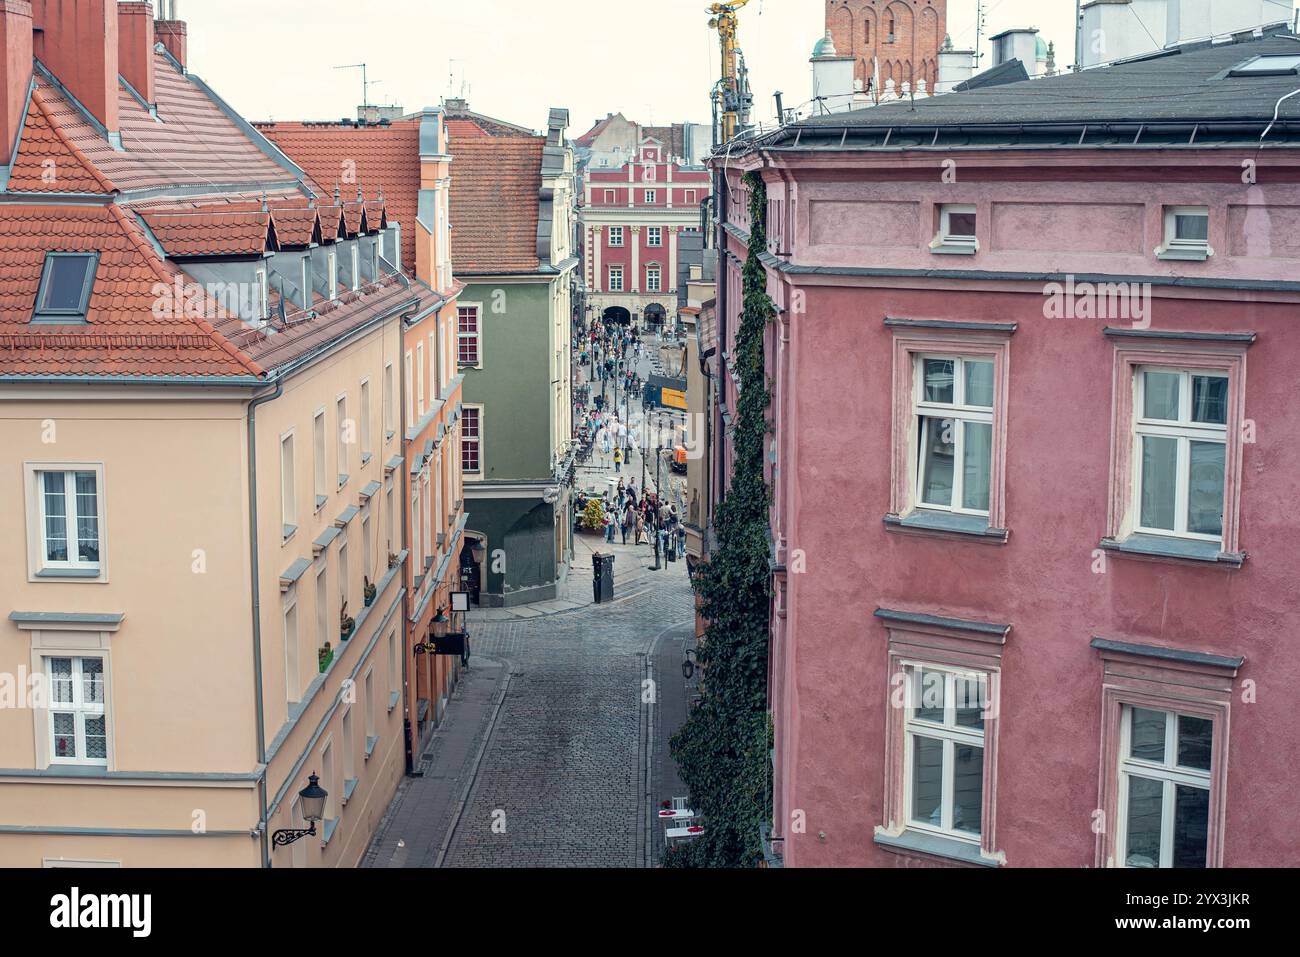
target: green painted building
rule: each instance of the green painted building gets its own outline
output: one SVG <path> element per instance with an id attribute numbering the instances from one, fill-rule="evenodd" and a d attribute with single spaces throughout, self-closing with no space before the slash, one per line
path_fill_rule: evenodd
<path id="1" fill-rule="evenodd" d="M 571 369 L 572 290 L 577 262 L 571 251 L 574 202 L 572 153 L 566 140 L 567 110 L 551 110 L 545 136 L 468 111 L 460 101 L 447 102 L 452 164 L 451 220 L 452 254 L 457 278 L 466 285 L 458 301 L 457 355 L 463 376 L 462 465 L 468 523 L 462 565 L 481 605 L 510 605 L 553 598 L 568 570 L 573 548 L 569 478 L 573 452 Z"/>

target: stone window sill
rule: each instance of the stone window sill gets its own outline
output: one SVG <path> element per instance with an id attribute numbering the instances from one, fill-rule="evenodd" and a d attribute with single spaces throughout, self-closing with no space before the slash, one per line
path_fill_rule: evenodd
<path id="1" fill-rule="evenodd" d="M 294 536 L 297 530 L 297 526 L 293 525 L 283 525 L 283 533 L 282 544 L 287 544 Z"/>
<path id="2" fill-rule="evenodd" d="M 1183 246 L 1163 245 L 1156 248 L 1155 253 L 1157 259 L 1169 261 L 1205 261 L 1214 254 L 1213 249 L 1207 246 Z"/>
<path id="3" fill-rule="evenodd" d="M 979 242 L 952 242 L 941 236 L 937 236 L 929 245 L 931 254 L 960 255 L 975 255 L 979 249 Z"/>
<path id="4" fill-rule="evenodd" d="M 887 514 L 883 520 L 887 530 L 908 533 L 962 537 L 997 544 L 1005 544 L 1009 537 L 1009 529 L 990 528 L 986 517 L 956 513 L 917 509 L 903 517 Z"/>
<path id="5" fill-rule="evenodd" d="M 379 740 L 378 734 L 373 736 L 367 736 L 365 745 L 364 758 L 365 760 L 369 760 L 372 755 Z"/>
<path id="6" fill-rule="evenodd" d="M 390 699 L 388 706 L 388 712 L 391 713 L 396 707 L 400 699 L 400 692 L 391 692 Z"/>
<path id="7" fill-rule="evenodd" d="M 898 835 L 891 835 L 878 828 L 873 838 L 875 843 L 895 852 L 922 854 L 984 867 L 998 867 L 1003 862 L 986 856 L 978 845 L 956 839 L 909 829 Z"/>
<path id="8" fill-rule="evenodd" d="M 321 834 L 321 842 L 322 848 L 328 845 L 337 829 L 340 819 L 339 817 L 335 817 L 324 822 Z"/>
<path id="9" fill-rule="evenodd" d="M 357 778 L 349 778 L 344 781 L 344 785 L 342 799 L 343 805 L 346 805 L 354 793 L 359 781 Z"/>
<path id="10" fill-rule="evenodd" d="M 101 570 L 97 568 L 44 568 L 35 573 L 36 578 L 44 580 L 73 579 L 98 579 L 101 575 Z"/>
<path id="11" fill-rule="evenodd" d="M 1140 533 L 1134 533 L 1122 540 L 1106 538 L 1100 542 L 1100 547 L 1117 555 L 1223 565 L 1230 567 L 1241 567 L 1246 557 L 1244 552 L 1231 553 L 1223 552 L 1218 542 L 1187 539 Z"/>

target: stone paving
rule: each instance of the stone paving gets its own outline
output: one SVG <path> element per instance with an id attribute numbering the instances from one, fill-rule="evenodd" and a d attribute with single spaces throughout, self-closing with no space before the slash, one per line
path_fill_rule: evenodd
<path id="1" fill-rule="evenodd" d="M 694 643 L 694 604 L 684 560 L 664 565 L 656 572 L 652 547 L 604 543 L 601 536 L 577 536 L 574 561 L 556 599 L 508 609 L 476 609 L 467 616 L 473 657 L 417 766 L 422 776 L 404 779 L 362 863 L 371 867 L 477 867 L 481 866 L 654 867 L 662 850 L 663 832 L 656 815 L 661 799 L 683 793 L 666 742 L 687 715 L 687 684 L 680 669 L 685 647 Z M 609 603 L 593 604 L 592 555 L 596 551 L 615 553 L 615 598 Z M 592 469 L 594 478 L 613 473 Z"/>

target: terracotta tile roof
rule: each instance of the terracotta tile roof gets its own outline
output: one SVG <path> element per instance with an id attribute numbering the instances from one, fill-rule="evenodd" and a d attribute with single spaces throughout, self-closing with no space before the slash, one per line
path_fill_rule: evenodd
<path id="1" fill-rule="evenodd" d="M 640 127 L 640 134 L 642 138 L 652 137 L 660 142 L 668 152 L 669 157 L 683 158 L 685 153 L 685 147 L 684 124 L 677 123 L 670 126 L 646 126 Z"/>
<path id="2" fill-rule="evenodd" d="M 588 132 L 576 138 L 572 143 L 578 147 L 590 147 L 603 132 L 608 127 L 616 120 L 627 122 L 622 113 L 610 115 L 596 123 Z"/>
<path id="3" fill-rule="evenodd" d="M 31 192 L 106 194 L 114 191 L 114 187 L 51 120 L 46 108 L 44 96 L 38 88 L 33 93 L 30 107 L 26 116 L 18 152 L 8 187 L 10 191 Z"/>
<path id="4" fill-rule="evenodd" d="M 317 211 L 321 229 L 322 240 L 326 242 L 333 242 L 337 240 L 340 234 L 340 228 L 343 223 L 343 210 L 341 206 L 331 206 L 319 206 Z"/>
<path id="5" fill-rule="evenodd" d="M 119 91 L 119 111 L 123 150 L 115 150 L 91 123 L 39 72 L 36 83 L 50 119 L 105 177 L 123 191 L 170 186 L 210 185 L 219 188 L 288 182 L 294 177 L 247 137 L 204 91 L 175 69 L 168 57 L 155 53 L 157 120 L 121 87 Z"/>
<path id="6" fill-rule="evenodd" d="M 346 202 L 343 207 L 343 218 L 348 238 L 354 237 L 362 231 L 363 223 L 364 203 L 356 202 Z"/>
<path id="7" fill-rule="evenodd" d="M 453 157 L 450 204 L 452 258 L 457 274 L 534 271 L 538 269 L 537 239 L 542 152 L 546 141 L 540 136 L 493 137 L 452 140 L 449 148 Z"/>
<path id="8" fill-rule="evenodd" d="M 466 119 L 447 119 L 446 128 L 449 138 L 472 137 L 487 138 L 491 136 L 484 128 L 474 121 Z"/>
<path id="9" fill-rule="evenodd" d="M 449 136 L 459 135 L 476 137 L 485 135 L 511 137 L 536 135 L 534 130 L 468 110 L 447 110 L 444 116 Z"/>
<path id="10" fill-rule="evenodd" d="M 232 212 L 142 213 L 143 218 L 169 258 L 222 255 L 257 255 L 273 247 L 273 233 L 270 213 L 259 210 L 250 212 Z"/>
<path id="11" fill-rule="evenodd" d="M 278 240 L 282 247 L 302 247 L 321 240 L 318 225 L 318 208 L 301 207 L 272 207 L 271 214 Z"/>
<path id="12" fill-rule="evenodd" d="M 414 269 L 416 222 L 420 178 L 419 120 L 397 120 L 386 126 L 369 125 L 362 127 L 325 123 L 258 123 L 254 126 L 274 143 L 294 162 L 306 171 L 320 202 L 333 203 L 335 184 L 344 183 L 343 189 L 353 194 L 340 197 L 345 201 L 353 200 L 358 185 L 367 199 L 368 218 L 373 219 L 368 204 L 377 199 L 381 190 L 388 221 L 401 223 L 403 268 Z M 330 240 L 332 228 L 326 225 L 322 206 L 322 224 L 325 239 Z"/>
<path id="13" fill-rule="evenodd" d="M 169 288 L 181 272 L 160 258 L 118 206 L 76 206 L 0 205 L 0 373 L 22 375 L 260 375 L 261 367 L 237 351 L 203 319 L 171 316 L 157 308 L 159 283 Z M 84 325 L 34 326 L 30 324 L 45 258 L 48 251 L 98 251 L 100 259 Z"/>

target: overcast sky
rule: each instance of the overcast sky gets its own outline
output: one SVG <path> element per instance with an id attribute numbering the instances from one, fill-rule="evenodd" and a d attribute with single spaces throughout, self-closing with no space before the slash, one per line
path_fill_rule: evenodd
<path id="1" fill-rule="evenodd" d="M 571 110 L 571 137 L 586 131 L 596 118 L 618 111 L 646 125 L 710 120 L 708 92 L 720 69 L 717 35 L 707 27 L 706 0 L 270 0 L 178 0 L 180 16 L 189 23 L 189 66 L 248 119 L 337 119 L 354 115 L 362 95 L 362 71 L 335 66 L 367 62 L 371 102 L 400 104 L 409 112 L 465 90 L 472 109 L 532 128 L 543 128 L 550 106 Z M 740 41 L 749 65 L 757 121 L 774 119 L 773 90 L 783 90 L 786 107 L 803 105 L 812 93 L 808 56 L 824 29 L 825 0 L 752 0 L 740 13 Z M 1059 68 L 1072 62 L 1074 0 L 985 0 L 985 38 L 1013 26 L 1033 26 L 1056 45 Z M 948 0 L 948 31 L 958 49 L 974 43 L 976 0 Z M 980 44 L 987 65 L 988 43 Z"/>

